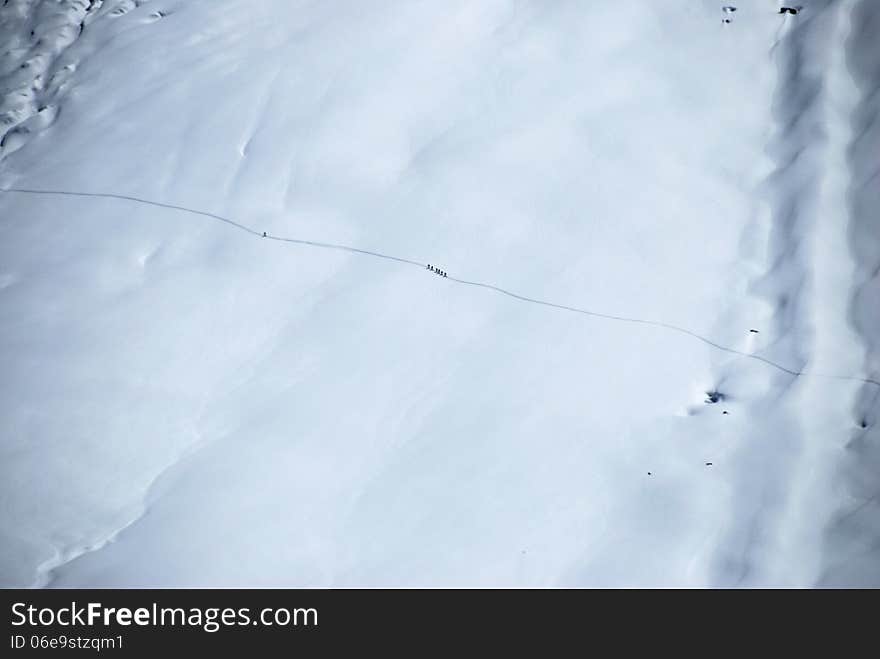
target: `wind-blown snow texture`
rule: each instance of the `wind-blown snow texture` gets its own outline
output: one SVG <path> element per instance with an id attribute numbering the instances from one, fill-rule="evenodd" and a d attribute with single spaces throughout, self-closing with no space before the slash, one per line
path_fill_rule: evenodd
<path id="1" fill-rule="evenodd" d="M 136 199 L 0 191 L 0 584 L 11 586 L 296 585 L 755 586 L 880 585 L 879 435 L 880 367 L 879 207 L 880 9 L 870 0 L 805 0 L 798 16 L 780 16 L 773 2 L 743 0 L 727 25 L 719 3 L 702 0 L 575 2 L 526 1 L 316 2 L 285 0 L 7 0 L 0 9 L 0 188 L 117 195 Z M 534 303 L 456 281 L 486 283 L 531 299 L 657 324 L 626 323 Z M 450 273 L 445 279 L 420 266 L 430 263 Z"/>

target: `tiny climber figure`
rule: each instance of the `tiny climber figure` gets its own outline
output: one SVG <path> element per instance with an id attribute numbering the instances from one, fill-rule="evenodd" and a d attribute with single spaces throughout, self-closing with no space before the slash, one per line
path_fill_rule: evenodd
<path id="1" fill-rule="evenodd" d="M 802 7 L 799 6 L 795 7 L 781 7 L 778 13 L 783 14 L 787 13 L 793 15 L 797 15 Z"/>
<path id="2" fill-rule="evenodd" d="M 726 24 L 731 24 L 731 18 L 728 17 L 738 10 L 735 6 L 727 5 L 722 7 L 722 11 L 726 16 L 721 21 Z"/>
<path id="3" fill-rule="evenodd" d="M 265 230 L 262 235 L 262 237 L 266 238 L 267 237 L 267 233 Z"/>

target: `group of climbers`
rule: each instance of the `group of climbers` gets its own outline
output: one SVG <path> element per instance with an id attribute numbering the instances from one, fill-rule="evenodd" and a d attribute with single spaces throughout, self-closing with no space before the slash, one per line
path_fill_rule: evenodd
<path id="1" fill-rule="evenodd" d="M 429 264 L 425 268 L 443 277 L 447 277 L 447 273 L 434 267 L 433 265 Z"/>

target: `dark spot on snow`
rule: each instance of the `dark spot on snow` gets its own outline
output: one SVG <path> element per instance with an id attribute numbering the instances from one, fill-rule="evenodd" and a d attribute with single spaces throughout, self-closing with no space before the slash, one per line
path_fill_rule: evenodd
<path id="1" fill-rule="evenodd" d="M 711 462 L 706 462 L 705 465 L 707 466 L 711 466 L 714 464 Z"/>
<path id="2" fill-rule="evenodd" d="M 725 410 L 721 413 L 724 415 L 728 415 L 730 413 L 726 410 Z"/>
<path id="3" fill-rule="evenodd" d="M 749 329 L 750 333 L 758 333 L 760 332 L 756 329 Z"/>
<path id="4" fill-rule="evenodd" d="M 725 399 L 725 395 L 717 390 L 706 392 L 706 397 L 705 402 L 708 404 L 714 404 L 719 402 Z"/>

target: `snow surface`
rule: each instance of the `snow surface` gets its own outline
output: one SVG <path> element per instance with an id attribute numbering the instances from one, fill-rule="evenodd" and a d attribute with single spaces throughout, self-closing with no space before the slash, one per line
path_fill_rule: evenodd
<path id="1" fill-rule="evenodd" d="M 719 3 L 702 0 L 320 2 L 287 0 L 7 0 L 0 9 L 0 188 L 122 195 L 199 211 L 216 217 L 117 198 L 0 191 L 0 584 L 10 586 L 757 586 L 880 585 L 877 408 L 878 349 L 877 116 L 879 6 L 871 0 L 806 0 L 799 16 L 779 16 L 774 2 L 743 0 L 727 25 Z M 485 283 L 533 299 L 646 322 L 617 321 L 533 303 L 461 281 Z M 410 261 L 261 238 L 271 236 L 344 245 Z M 443 279 L 423 267 L 430 263 L 450 273 Z"/>

